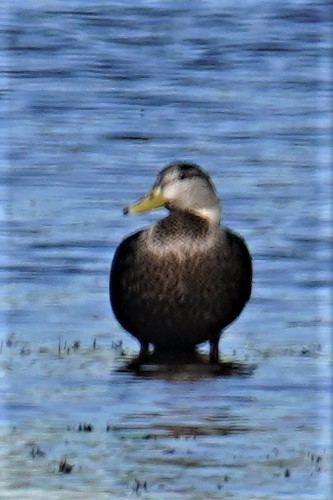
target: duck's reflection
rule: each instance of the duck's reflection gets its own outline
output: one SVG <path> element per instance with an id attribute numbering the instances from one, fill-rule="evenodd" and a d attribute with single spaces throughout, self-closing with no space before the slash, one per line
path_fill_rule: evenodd
<path id="1" fill-rule="evenodd" d="M 247 377 L 252 376 L 256 368 L 256 364 L 247 363 L 233 359 L 229 359 L 221 360 L 216 363 L 211 363 L 208 356 L 204 354 L 196 352 L 182 352 L 178 353 L 170 352 L 154 352 L 144 357 L 136 356 L 128 359 L 127 362 L 117 371 L 134 373 L 139 376 L 145 377 L 160 378 L 160 377 L 177 380 L 198 379 L 207 378 L 217 376 L 238 376 Z"/>

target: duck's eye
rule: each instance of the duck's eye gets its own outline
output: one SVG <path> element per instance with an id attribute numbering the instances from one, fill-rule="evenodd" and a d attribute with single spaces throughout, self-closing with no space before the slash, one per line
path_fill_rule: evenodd
<path id="1" fill-rule="evenodd" d="M 186 176 L 185 172 L 179 172 L 179 177 L 178 175 L 179 180 L 182 180 L 186 178 Z"/>

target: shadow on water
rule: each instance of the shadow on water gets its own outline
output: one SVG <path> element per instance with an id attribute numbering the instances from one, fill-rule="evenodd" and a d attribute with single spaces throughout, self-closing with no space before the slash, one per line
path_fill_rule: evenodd
<path id="1" fill-rule="evenodd" d="M 192 353 L 154 353 L 149 354 L 143 361 L 138 355 L 127 360 L 126 364 L 117 369 L 118 372 L 125 372 L 132 373 L 140 377 L 159 378 L 182 381 L 185 380 L 197 380 L 214 377 L 227 377 L 234 376 L 249 377 L 253 375 L 257 365 L 242 362 L 235 360 L 223 360 L 218 363 L 210 363 L 207 355 L 201 354 L 196 352 Z"/>

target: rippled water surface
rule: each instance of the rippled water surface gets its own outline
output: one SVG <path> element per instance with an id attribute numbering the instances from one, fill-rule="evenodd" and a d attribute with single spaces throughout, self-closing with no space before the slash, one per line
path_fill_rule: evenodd
<path id="1" fill-rule="evenodd" d="M 0 123 L 2 136 L 1 177 L 2 212 L 0 229 L 3 248 L 0 273 L 4 287 L 1 304 L 1 391 L 3 403 L 0 419 L 2 475 L 0 479 L 1 498 L 102 499 L 137 497 L 150 499 L 287 498 L 328 499 L 331 458 L 330 429 L 330 242 L 330 49 L 329 2 L 315 0 L 222 2 L 67 0 L 6 1 L 0 13 L 3 119 Z M 176 158 L 194 161 L 209 171 L 222 198 L 224 222 L 244 236 L 254 257 L 254 296 L 242 315 L 225 333 L 220 343 L 225 369 L 216 374 L 205 365 L 148 366 L 139 374 L 122 369 L 138 350 L 137 342 L 123 331 L 112 316 L 108 301 L 108 273 L 115 247 L 129 233 L 160 217 L 163 211 L 124 219 L 121 208 L 144 193 L 154 180 L 159 169 Z"/>

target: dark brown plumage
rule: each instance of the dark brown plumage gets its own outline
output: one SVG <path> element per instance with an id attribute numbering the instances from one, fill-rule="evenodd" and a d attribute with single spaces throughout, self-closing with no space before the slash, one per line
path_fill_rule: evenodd
<path id="1" fill-rule="evenodd" d="M 222 330 L 238 317 L 250 297 L 252 278 L 251 258 L 243 239 L 229 229 L 220 226 L 220 205 L 214 188 L 207 174 L 195 165 L 187 163 L 173 163 L 161 172 L 151 192 L 142 200 L 128 209 L 130 213 L 165 205 L 170 211 L 169 215 L 151 226 L 128 237 L 119 245 L 113 260 L 110 277 L 110 299 L 115 316 L 123 327 L 140 341 L 142 357 L 147 353 L 150 343 L 159 351 L 192 351 L 196 345 L 210 341 L 210 360 L 218 362 L 218 344 Z"/>

